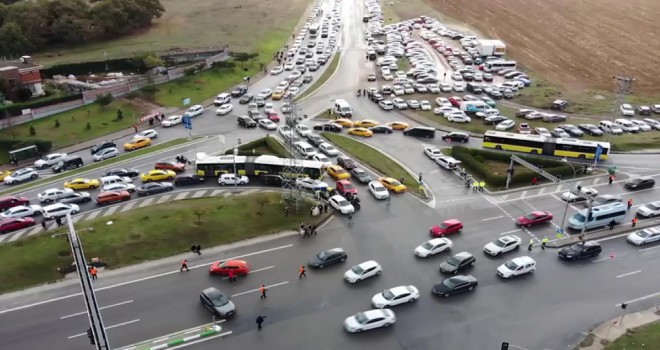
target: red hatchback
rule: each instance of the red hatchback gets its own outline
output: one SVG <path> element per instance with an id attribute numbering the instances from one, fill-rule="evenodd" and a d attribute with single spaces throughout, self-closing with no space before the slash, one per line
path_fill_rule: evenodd
<path id="1" fill-rule="evenodd" d="M 185 164 L 176 162 L 159 162 L 155 164 L 154 169 L 159 170 L 171 170 L 178 173 L 180 172 L 184 172 L 185 170 Z"/>
<path id="2" fill-rule="evenodd" d="M 272 121 L 275 122 L 279 122 L 280 120 L 280 118 L 276 112 L 272 112 L 272 111 L 267 113 L 267 118 Z"/>
<path id="3" fill-rule="evenodd" d="M 30 200 L 26 197 L 8 196 L 0 198 L 0 211 L 3 211 L 10 208 L 21 205 L 28 205 Z"/>
<path id="4" fill-rule="evenodd" d="M 0 234 L 9 232 L 33 226 L 35 225 L 35 220 L 26 216 L 25 218 L 11 218 L 3 219 L 0 223 Z"/>
<path id="5" fill-rule="evenodd" d="M 456 233 L 460 232 L 463 228 L 463 224 L 457 219 L 449 219 L 442 222 L 441 224 L 433 226 L 429 231 L 430 235 L 434 237 L 441 237 L 448 234 Z"/>
<path id="6" fill-rule="evenodd" d="M 543 223 L 550 222 L 553 218 L 552 212 L 545 211 L 534 211 L 526 215 L 518 217 L 516 221 L 517 225 L 528 227 Z"/>
<path id="7" fill-rule="evenodd" d="M 225 261 L 221 261 L 215 262 L 210 266 L 209 271 L 209 275 L 228 275 L 230 271 L 233 271 L 235 276 L 242 275 L 247 275 L 250 269 L 250 265 L 246 261 L 240 260 L 229 260 Z"/>
<path id="8" fill-rule="evenodd" d="M 350 194 L 355 195 L 359 194 L 357 189 L 350 181 L 346 180 L 340 180 L 336 182 L 336 191 L 343 196 L 344 196 L 348 193 L 352 193 Z"/>

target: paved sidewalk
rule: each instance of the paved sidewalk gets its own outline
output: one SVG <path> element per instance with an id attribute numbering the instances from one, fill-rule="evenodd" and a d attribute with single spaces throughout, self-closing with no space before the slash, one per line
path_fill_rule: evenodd
<path id="1" fill-rule="evenodd" d="M 601 350 L 605 349 L 605 345 L 628 333 L 632 329 L 655 322 L 660 321 L 660 307 L 655 307 L 650 309 L 638 312 L 627 314 L 614 318 L 599 325 L 590 332 L 582 343 L 586 346 L 579 345 L 576 349 L 583 350 Z"/>

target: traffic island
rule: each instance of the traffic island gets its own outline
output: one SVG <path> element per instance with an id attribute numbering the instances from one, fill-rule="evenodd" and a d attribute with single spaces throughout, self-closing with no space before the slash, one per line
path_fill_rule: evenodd
<path id="1" fill-rule="evenodd" d="M 230 331 L 222 332 L 222 327 L 216 323 L 205 325 L 177 332 L 153 339 L 134 344 L 117 349 L 118 350 L 157 350 L 178 347 L 184 344 L 190 344 L 204 339 L 227 336 L 233 333 Z"/>
<path id="2" fill-rule="evenodd" d="M 656 307 L 638 312 L 630 313 L 623 313 L 622 315 L 604 322 L 593 329 L 574 350 L 622 350 L 645 349 L 660 349 L 660 307 Z"/>

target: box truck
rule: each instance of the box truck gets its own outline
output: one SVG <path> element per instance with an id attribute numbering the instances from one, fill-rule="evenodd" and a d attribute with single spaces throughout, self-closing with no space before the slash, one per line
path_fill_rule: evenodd
<path id="1" fill-rule="evenodd" d="M 477 40 L 475 47 L 480 56 L 504 56 L 506 52 L 506 45 L 502 41 L 498 40 Z"/>

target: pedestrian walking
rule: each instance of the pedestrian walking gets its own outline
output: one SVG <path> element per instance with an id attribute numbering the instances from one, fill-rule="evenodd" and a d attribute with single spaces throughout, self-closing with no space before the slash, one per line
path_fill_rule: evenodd
<path id="1" fill-rule="evenodd" d="M 228 279 L 230 283 L 233 282 L 234 282 L 235 275 L 233 270 L 230 270 L 228 273 Z"/>
<path id="2" fill-rule="evenodd" d="M 289 213 L 289 208 L 290 207 L 286 206 L 285 205 L 284 210 L 285 217 L 288 217 Z"/>
<path id="3" fill-rule="evenodd" d="M 186 271 L 189 271 L 188 264 L 188 263 L 187 259 L 183 259 L 183 261 L 181 263 L 180 271 L 184 271 L 183 270 L 185 267 Z"/>
<path id="4" fill-rule="evenodd" d="M 610 175 L 609 178 L 609 185 L 610 185 L 612 184 L 614 180 L 614 176 L 612 175 Z"/>
<path id="5" fill-rule="evenodd" d="M 201 251 L 201 246 L 198 242 L 195 246 L 196 251 L 197 255 L 201 255 L 202 254 Z"/>
<path id="6" fill-rule="evenodd" d="M 317 208 L 318 208 L 319 213 L 322 214 L 324 212 L 324 208 L 322 204 L 318 204 Z"/>
<path id="7" fill-rule="evenodd" d="M 41 225 L 44 231 L 48 230 L 47 229 L 47 225 L 46 220 L 42 220 L 41 223 Z"/>
<path id="8" fill-rule="evenodd" d="M 549 241 L 550 240 L 546 237 L 545 236 L 542 240 L 541 248 L 544 250 L 546 249 L 546 245 Z"/>
<path id="9" fill-rule="evenodd" d="M 137 124 L 133 124 L 134 129 L 137 134 L 138 130 Z"/>
<path id="10" fill-rule="evenodd" d="M 633 200 L 632 198 L 628 200 L 627 205 L 627 209 L 630 210 L 633 204 Z"/>
<path id="11" fill-rule="evenodd" d="M 478 191 L 479 189 L 479 181 L 474 180 L 476 181 L 473 182 L 473 186 L 472 187 L 474 191 Z"/>
<path id="12" fill-rule="evenodd" d="M 317 226 L 315 225 L 310 225 L 311 227 L 311 235 L 312 235 L 316 236 L 317 234 Z"/>
<path id="13" fill-rule="evenodd" d="M 328 213 L 329 206 L 328 203 L 326 203 L 323 205 L 323 209 L 324 213 Z"/>
<path id="14" fill-rule="evenodd" d="M 633 228 L 636 227 L 637 221 L 638 223 L 638 218 L 636 217 L 632 219 L 632 226 Z"/>
<path id="15" fill-rule="evenodd" d="M 61 227 L 62 225 L 62 221 L 60 217 L 56 217 L 55 220 L 57 227 Z"/>
<path id="16" fill-rule="evenodd" d="M 613 230 L 615 225 L 616 225 L 616 224 L 615 220 L 611 220 L 609 223 L 609 225 L 608 225 L 610 230 Z"/>
<path id="17" fill-rule="evenodd" d="M 260 330 L 262 329 L 262 325 L 266 316 L 259 315 L 256 320 L 257 326 L 258 324 L 258 330 Z"/>
<path id="18" fill-rule="evenodd" d="M 480 181 L 480 183 L 479 187 L 480 191 L 483 191 L 485 188 L 485 181 Z"/>
<path id="19" fill-rule="evenodd" d="M 98 278 L 97 275 L 97 270 L 94 266 L 90 266 L 89 271 L 89 272 L 91 276 L 92 280 L 96 280 Z"/>
<path id="20" fill-rule="evenodd" d="M 418 182 L 419 182 L 421 183 L 423 178 L 422 173 L 421 171 L 418 175 Z"/>
<path id="21" fill-rule="evenodd" d="M 404 184 L 404 180 L 405 180 L 403 176 L 399 178 L 399 182 L 402 184 Z"/>
<path id="22" fill-rule="evenodd" d="M 349 225 L 353 223 L 353 214 L 351 213 L 347 215 Z"/>
<path id="23" fill-rule="evenodd" d="M 304 265 L 301 265 L 299 269 L 299 279 L 301 279 L 303 277 L 307 277 L 305 267 Z"/>
<path id="24" fill-rule="evenodd" d="M 260 293 L 261 293 L 260 298 L 260 299 L 264 299 L 267 298 L 266 291 L 267 293 L 267 289 L 263 283 L 259 289 Z"/>
<path id="25" fill-rule="evenodd" d="M 532 186 L 536 186 L 538 184 L 538 180 L 537 177 L 533 177 L 531 181 L 532 181 Z"/>
<path id="26" fill-rule="evenodd" d="M 533 246 L 534 242 L 533 239 L 530 239 L 529 245 L 528 247 L 528 251 L 532 251 Z"/>
<path id="27" fill-rule="evenodd" d="M 309 231 L 306 227 L 302 228 L 301 227 L 301 231 L 303 232 L 303 238 L 309 237 L 310 232 Z"/>

